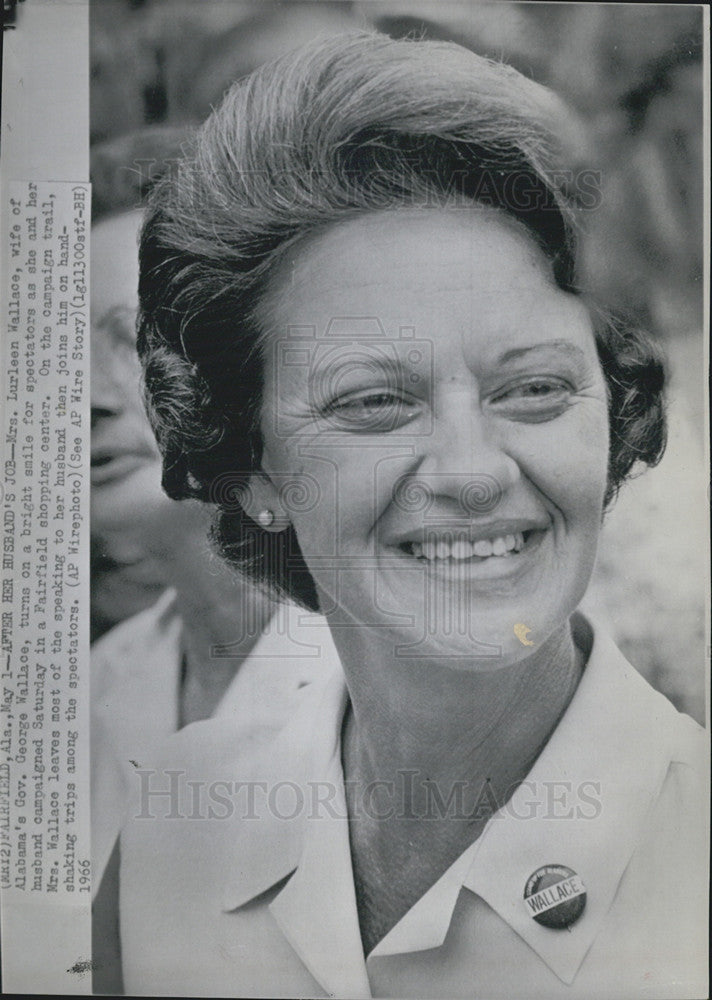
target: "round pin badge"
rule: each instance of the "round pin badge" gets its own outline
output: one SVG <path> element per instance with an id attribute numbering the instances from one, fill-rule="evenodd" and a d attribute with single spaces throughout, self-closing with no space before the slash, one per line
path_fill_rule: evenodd
<path id="1" fill-rule="evenodd" d="M 554 929 L 566 929 L 579 919 L 586 906 L 586 890 L 582 880 L 571 868 L 556 863 L 539 867 L 527 880 L 524 891 L 524 901 L 530 916 L 541 925 Z"/>

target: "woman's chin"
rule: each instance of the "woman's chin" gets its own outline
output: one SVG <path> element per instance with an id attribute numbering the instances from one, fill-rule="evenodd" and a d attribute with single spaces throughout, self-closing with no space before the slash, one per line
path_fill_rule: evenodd
<path id="1" fill-rule="evenodd" d="M 531 629 L 523 622 L 503 622 L 500 627 L 491 621 L 479 627 L 474 623 L 454 634 L 451 629 L 415 628 L 411 630 L 401 630 L 401 641 L 394 640 L 395 658 L 414 662 L 431 663 L 461 673 L 491 673 L 506 669 L 522 662 L 535 653 L 543 641 L 543 633 L 550 634 L 550 629 Z M 408 632 L 417 637 L 413 640 L 406 637 Z"/>
<path id="2" fill-rule="evenodd" d="M 408 661 L 415 666 L 431 664 L 458 672 L 491 673 L 521 663 L 536 652 L 568 619 L 569 608 L 560 608 L 553 599 L 549 608 L 540 600 L 498 599 L 485 607 L 479 602 L 437 600 L 433 594 L 429 601 L 416 589 L 405 598 L 402 591 L 398 599 L 390 592 L 381 591 L 377 603 L 364 597 L 363 605 L 355 601 L 345 615 L 343 606 L 333 615 L 328 615 L 333 630 L 345 625 L 352 633 L 354 622 L 369 623 L 371 635 L 377 639 L 380 658 L 393 661 Z"/>

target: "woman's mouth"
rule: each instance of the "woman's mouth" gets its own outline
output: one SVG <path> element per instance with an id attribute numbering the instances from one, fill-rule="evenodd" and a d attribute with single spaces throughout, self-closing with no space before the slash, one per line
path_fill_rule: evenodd
<path id="1" fill-rule="evenodd" d="M 446 531 L 442 530 L 427 532 L 423 541 L 414 540 L 401 542 L 398 547 L 403 552 L 424 564 L 469 564 L 473 565 L 508 559 L 532 548 L 539 542 L 544 533 L 544 528 L 529 528 L 521 530 L 504 531 L 485 537 L 472 538 L 468 532 Z"/>
<path id="2" fill-rule="evenodd" d="M 134 451 L 111 453 L 104 452 L 91 454 L 91 485 L 95 487 L 105 485 L 126 478 L 143 466 L 147 464 L 148 460 L 146 456 Z"/>

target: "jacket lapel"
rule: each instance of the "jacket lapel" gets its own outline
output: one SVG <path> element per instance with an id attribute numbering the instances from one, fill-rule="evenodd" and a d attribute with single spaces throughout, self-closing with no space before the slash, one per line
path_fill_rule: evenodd
<path id="1" fill-rule="evenodd" d="M 253 819 L 243 819 L 234 835 L 229 875 L 224 883 L 223 910 L 235 910 L 292 875 L 268 906 L 278 926 L 307 969 L 328 994 L 358 998 L 371 997 L 359 929 L 351 863 L 348 823 L 340 756 L 340 730 L 348 695 L 340 671 L 336 671 L 324 686 L 322 698 L 307 698 L 297 718 L 280 733 L 263 764 L 254 771 L 254 779 L 261 788 Z M 283 790 L 283 799 L 274 793 Z"/>

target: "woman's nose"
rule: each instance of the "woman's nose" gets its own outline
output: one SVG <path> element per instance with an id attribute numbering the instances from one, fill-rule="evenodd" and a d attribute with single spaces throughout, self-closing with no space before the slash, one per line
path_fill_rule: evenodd
<path id="1" fill-rule="evenodd" d="M 124 372 L 120 370 L 110 345 L 105 344 L 101 337 L 94 335 L 91 342 L 91 396 L 92 423 L 94 424 L 99 420 L 117 416 L 124 410 L 126 403 L 126 395 L 129 381 Z M 124 385 L 120 384 L 122 375 L 124 375 Z"/>
<path id="2" fill-rule="evenodd" d="M 455 501 L 462 512 L 469 516 L 485 514 L 495 509 L 521 475 L 518 463 L 508 452 L 503 442 L 479 407 L 472 408 L 471 399 L 467 408 L 460 406 L 451 407 L 448 414 L 433 420 L 432 433 L 427 436 L 415 478 L 433 497 Z"/>
<path id="3" fill-rule="evenodd" d="M 91 373 L 91 411 L 92 427 L 96 425 L 100 420 L 113 418 L 119 415 L 124 407 L 121 392 L 115 381 L 106 375 L 99 366 L 92 364 Z"/>

